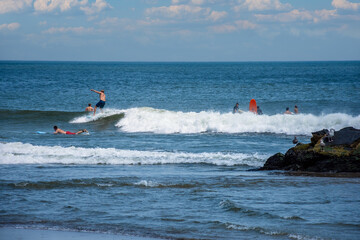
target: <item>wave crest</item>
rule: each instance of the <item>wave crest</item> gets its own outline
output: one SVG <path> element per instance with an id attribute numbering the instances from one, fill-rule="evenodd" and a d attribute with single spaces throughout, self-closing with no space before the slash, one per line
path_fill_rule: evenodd
<path id="1" fill-rule="evenodd" d="M 273 115 L 257 115 L 247 112 L 241 114 L 223 113 L 210 111 L 192 112 L 171 111 L 149 108 L 133 108 L 124 111 L 126 115 L 115 125 L 123 131 L 128 132 L 150 132 L 160 134 L 172 134 L 176 133 L 189 134 L 208 132 L 225 133 L 269 133 L 295 135 L 311 135 L 311 132 L 317 131 L 325 128 L 328 129 L 333 128 L 337 130 L 350 126 L 360 129 L 360 116 L 353 116 L 342 113 L 326 114 L 318 116 L 310 114 L 288 115 L 281 114 Z"/>
<path id="2" fill-rule="evenodd" d="M 84 165 L 109 164 L 120 165 L 145 165 L 168 164 L 206 164 L 232 166 L 241 165 L 256 167 L 262 166 L 268 157 L 268 155 L 235 153 L 199 153 L 177 152 L 144 151 L 128 150 L 124 150 L 112 148 L 92 148 L 72 147 L 50 146 L 39 146 L 17 142 L 11 143 L 0 143 L 0 151 L 3 155 L 0 159 L 0 164 L 60 164 L 71 165 L 75 164 Z"/>

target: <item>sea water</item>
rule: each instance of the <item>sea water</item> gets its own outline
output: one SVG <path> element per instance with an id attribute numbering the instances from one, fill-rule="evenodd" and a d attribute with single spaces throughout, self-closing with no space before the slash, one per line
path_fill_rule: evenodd
<path id="1" fill-rule="evenodd" d="M 176 239 L 354 239 L 360 236 L 360 179 L 355 177 L 305 174 L 295 175 L 279 171 L 254 171 L 265 163 L 267 158 L 278 152 L 284 152 L 293 146 L 292 140 L 295 136 L 303 143 L 309 142 L 313 131 L 333 128 L 337 130 L 350 126 L 360 129 L 360 62 L 265 62 L 243 63 L 149 63 L 63 62 L 3 62 L 0 67 L 0 227 L 10 227 L 110 233 L 124 235 Z M 106 104 L 102 112 L 99 108 L 94 117 L 84 112 L 89 102 L 94 106 L 100 97 L 89 89 L 105 90 Z M 66 131 L 76 131 L 86 128 L 90 135 L 52 135 L 54 124 Z M 255 115 L 247 111 L 251 98 L 256 100 L 264 115 Z M 301 114 L 283 115 L 287 106 L 292 112 L 296 104 Z M 231 113 L 236 102 L 244 113 Z"/>

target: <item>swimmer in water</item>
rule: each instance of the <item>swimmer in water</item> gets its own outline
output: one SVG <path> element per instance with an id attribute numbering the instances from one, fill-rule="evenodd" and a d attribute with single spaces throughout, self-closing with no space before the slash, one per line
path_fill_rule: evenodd
<path id="1" fill-rule="evenodd" d="M 294 109 L 294 113 L 296 114 L 300 113 L 299 112 L 297 105 L 295 105 Z"/>
<path id="2" fill-rule="evenodd" d="M 93 107 L 91 106 L 91 102 L 90 104 L 89 102 L 88 107 L 87 106 L 85 110 L 86 112 L 90 112 L 94 111 Z"/>
<path id="3" fill-rule="evenodd" d="M 283 113 L 286 114 L 292 114 L 292 113 L 289 109 L 289 107 L 287 107 L 285 112 Z"/>

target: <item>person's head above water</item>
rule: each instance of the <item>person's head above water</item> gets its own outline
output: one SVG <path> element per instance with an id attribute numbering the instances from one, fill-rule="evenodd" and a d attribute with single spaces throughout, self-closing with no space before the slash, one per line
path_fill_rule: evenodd
<path id="1" fill-rule="evenodd" d="M 91 103 L 89 103 L 88 106 L 91 106 Z"/>
<path id="2" fill-rule="evenodd" d="M 53 127 L 55 131 L 59 128 L 56 126 Z"/>
<path id="3" fill-rule="evenodd" d="M 286 109 L 288 112 L 289 108 L 289 107 L 287 107 Z"/>
<path id="4" fill-rule="evenodd" d="M 101 90 L 102 93 L 104 93 L 104 90 Z"/>

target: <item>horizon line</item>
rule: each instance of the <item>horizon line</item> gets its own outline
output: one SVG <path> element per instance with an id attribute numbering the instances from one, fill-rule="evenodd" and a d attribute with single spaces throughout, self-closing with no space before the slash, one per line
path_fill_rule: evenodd
<path id="1" fill-rule="evenodd" d="M 277 62 L 282 63 L 289 62 L 287 63 L 296 62 L 356 62 L 360 61 L 360 59 L 358 60 L 259 60 L 237 61 L 155 61 L 135 60 L 131 61 L 121 60 L 1 60 L 0 58 L 0 62 L 82 62 L 97 63 L 95 62 L 104 63 L 264 63 Z"/>

